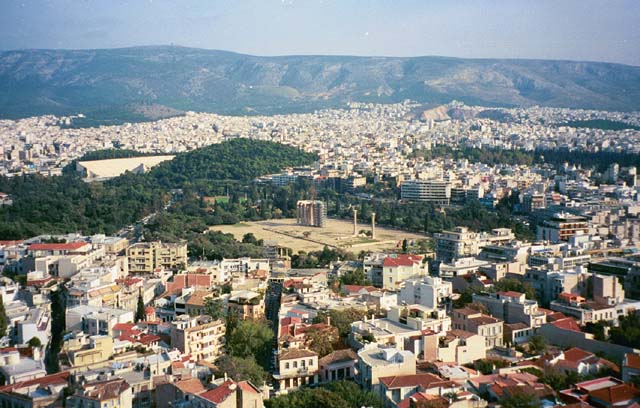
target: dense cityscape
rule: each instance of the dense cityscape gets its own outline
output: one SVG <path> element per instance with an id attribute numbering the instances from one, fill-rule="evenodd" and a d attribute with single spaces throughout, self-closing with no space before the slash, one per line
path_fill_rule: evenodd
<path id="1" fill-rule="evenodd" d="M 2 171 L 9 180 L 24 177 L 62 177 L 65 167 L 84 183 L 101 183 L 128 171 L 142 177 L 181 154 L 241 138 L 286 144 L 316 155 L 317 160 L 247 180 L 249 186 L 274 192 L 313 188 L 317 192 L 280 215 L 264 216 L 264 201 L 245 199 L 244 207 L 258 207 L 260 218 L 239 217 L 206 223 L 210 228 L 171 242 L 156 240 L 157 228 L 186 209 L 190 194 L 201 201 L 202 215 L 228 211 L 237 191 L 215 196 L 182 191 L 160 209 L 114 234 L 47 234 L 0 241 L 3 336 L 0 399 L 11 406 L 23 400 L 38 406 L 101 404 L 126 407 L 310 406 L 339 398 L 357 406 L 526 406 L 528 397 L 549 406 L 574 403 L 598 406 L 604 395 L 636 399 L 640 368 L 638 324 L 640 303 L 640 210 L 637 174 L 640 115 L 630 113 L 544 108 L 499 109 L 470 106 L 457 102 L 426 110 L 409 101 L 392 105 L 360 104 L 308 114 L 243 117 L 196 113 L 159 121 L 92 128 L 73 128 L 73 118 L 41 117 L 2 122 Z M 197 244 L 199 237 L 223 232 L 244 249 L 210 255 Z M 17 217 L 24 198 L 20 190 L 1 192 L 4 217 Z M 518 228 L 482 224 L 482 219 L 497 213 Z M 434 211 L 418 218 L 400 215 L 419 205 Z M 594 122 L 607 129 L 581 127 Z M 456 212 L 477 211 L 455 219 Z"/>
<path id="2" fill-rule="evenodd" d="M 111 1 L 31 0 L 0 2 L 0 408 L 640 408 L 640 4 L 639 0 L 483 1 L 242 0 L 121 0 Z"/>

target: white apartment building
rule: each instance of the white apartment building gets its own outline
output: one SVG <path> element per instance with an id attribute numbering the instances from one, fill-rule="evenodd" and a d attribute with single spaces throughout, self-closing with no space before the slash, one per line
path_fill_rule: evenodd
<path id="1" fill-rule="evenodd" d="M 410 279 L 405 281 L 404 285 L 400 290 L 399 301 L 408 304 L 418 304 L 430 308 L 436 308 L 443 304 L 453 293 L 452 283 L 444 281 L 441 278 L 428 276 L 422 279 Z"/>
<path id="2" fill-rule="evenodd" d="M 382 288 L 389 290 L 398 290 L 402 282 L 408 279 L 419 278 L 428 275 L 428 264 L 423 262 L 423 256 L 415 255 L 397 254 L 399 255 L 392 255 L 384 258 L 382 272 L 383 283 Z"/>
<path id="3" fill-rule="evenodd" d="M 356 380 L 364 389 L 378 393 L 380 386 L 379 378 L 397 375 L 410 375 L 416 373 L 416 358 L 414 354 L 409 351 L 405 351 L 392 347 L 384 347 L 374 343 L 370 343 L 358 351 L 358 372 Z"/>

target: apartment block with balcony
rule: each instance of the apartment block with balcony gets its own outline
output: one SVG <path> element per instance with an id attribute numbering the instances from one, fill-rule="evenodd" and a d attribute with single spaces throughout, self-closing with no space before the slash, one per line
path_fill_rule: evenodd
<path id="1" fill-rule="evenodd" d="M 475 333 L 485 338 L 485 345 L 487 349 L 503 346 L 503 330 L 504 322 L 497 318 L 486 315 L 476 310 L 468 308 L 461 308 L 459 309 L 454 309 L 452 315 L 452 324 L 454 329 Z"/>
<path id="2" fill-rule="evenodd" d="M 554 242 L 567 241 L 574 236 L 588 233 L 589 229 L 589 223 L 586 217 L 565 213 L 557 213 L 549 219 L 542 222 L 537 228 L 537 239 L 541 240 Z"/>
<path id="3" fill-rule="evenodd" d="M 305 349 L 288 349 L 280 352 L 277 357 L 278 365 L 278 371 L 272 375 L 277 383 L 279 392 L 293 390 L 306 385 L 316 385 L 319 381 L 319 365 L 318 354 L 312 351 Z"/>
<path id="4" fill-rule="evenodd" d="M 446 303 L 449 299 L 453 292 L 452 283 L 444 281 L 441 278 L 428 276 L 422 279 L 410 279 L 405 281 L 404 285 L 400 290 L 399 301 L 408 304 L 419 304 L 429 308 L 436 308 Z"/>
<path id="5" fill-rule="evenodd" d="M 171 346 L 176 348 L 186 354 L 191 354 L 194 360 L 199 361 L 203 361 L 214 362 L 223 354 L 225 341 L 225 332 L 226 328 L 223 320 L 214 320 L 209 316 L 202 315 L 194 317 L 186 315 L 182 315 L 177 317 L 172 323 L 171 334 Z"/>
<path id="6" fill-rule="evenodd" d="M 451 183 L 443 180 L 410 180 L 401 184 L 401 198 L 406 200 L 431 202 L 440 205 L 449 205 L 451 200 Z"/>
<path id="7" fill-rule="evenodd" d="M 542 326 L 546 321 L 546 314 L 539 310 L 537 301 L 525 299 L 525 294 L 512 291 L 493 293 L 486 293 L 474 294 L 472 298 L 474 303 L 480 303 L 486 306 L 492 316 L 504 321 L 506 323 L 523 323 L 530 327 L 536 328 Z"/>
<path id="8" fill-rule="evenodd" d="M 173 270 L 181 268 L 186 268 L 187 262 L 187 247 L 186 243 L 141 242 L 133 244 L 127 248 L 128 268 L 130 273 L 153 274 L 157 269 Z"/>

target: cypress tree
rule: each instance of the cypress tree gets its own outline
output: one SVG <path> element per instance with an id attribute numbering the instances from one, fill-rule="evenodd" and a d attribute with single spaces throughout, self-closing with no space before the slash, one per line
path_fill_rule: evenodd
<path id="1" fill-rule="evenodd" d="M 3 302 L 2 296 L 0 296 L 0 337 L 4 337 L 6 335 L 7 327 L 7 317 L 5 308 Z"/>
<path id="2" fill-rule="evenodd" d="M 140 289 L 139 292 L 136 311 L 135 317 L 135 321 L 136 323 L 145 319 L 145 308 L 141 291 Z"/>

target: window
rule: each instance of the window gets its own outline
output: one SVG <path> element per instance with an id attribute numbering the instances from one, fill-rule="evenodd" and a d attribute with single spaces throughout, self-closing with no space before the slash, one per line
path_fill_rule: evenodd
<path id="1" fill-rule="evenodd" d="M 298 361 L 294 361 L 293 364 L 293 368 L 297 368 L 298 367 L 297 362 Z"/>
<path id="2" fill-rule="evenodd" d="M 285 363 L 285 369 L 289 369 L 290 368 L 290 364 L 288 363 L 289 362 Z"/>
<path id="3" fill-rule="evenodd" d="M 310 359 L 309 362 L 309 366 L 313 366 L 313 359 Z"/>

